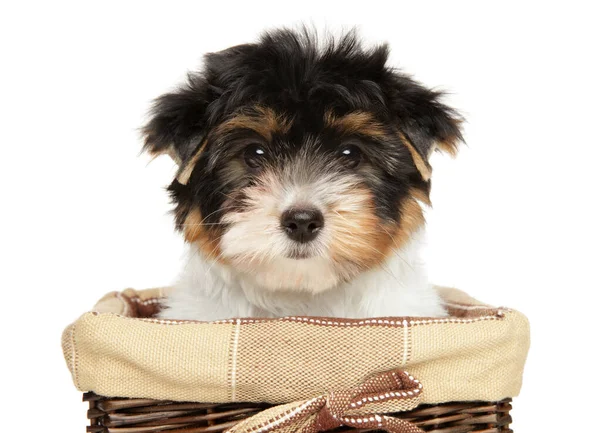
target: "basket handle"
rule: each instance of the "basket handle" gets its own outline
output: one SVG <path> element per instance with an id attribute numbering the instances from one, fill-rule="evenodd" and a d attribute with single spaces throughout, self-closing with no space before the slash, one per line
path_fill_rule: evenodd
<path id="1" fill-rule="evenodd" d="M 281 433 L 293 431 L 304 433 L 316 433 L 330 430 L 343 426 L 355 428 L 385 430 L 390 433 L 424 433 L 422 429 L 407 421 L 382 414 L 412 410 L 420 403 L 423 384 L 403 370 L 394 370 L 372 376 L 360 384 L 347 390 L 335 391 L 307 400 L 276 406 L 261 412 L 239 423 L 227 431 L 227 433 Z"/>

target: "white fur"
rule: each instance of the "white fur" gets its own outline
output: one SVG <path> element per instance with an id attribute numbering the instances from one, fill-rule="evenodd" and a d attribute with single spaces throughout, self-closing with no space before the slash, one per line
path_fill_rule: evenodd
<path id="1" fill-rule="evenodd" d="M 276 317 L 304 315 L 355 318 L 394 316 L 421 316 L 434 317 L 445 316 L 446 312 L 437 293 L 428 281 L 426 270 L 419 253 L 425 235 L 421 232 L 414 234 L 413 239 L 401 249 L 396 250 L 381 267 L 360 274 L 347 283 L 339 283 L 319 293 L 299 290 L 265 290 L 251 272 L 242 272 L 217 262 L 207 261 L 196 247 L 190 246 L 188 263 L 160 315 L 164 318 L 210 321 L 239 317 Z M 324 264 L 318 258 L 299 260 L 280 258 L 281 263 L 273 269 L 280 267 L 288 272 L 291 264 L 301 268 L 298 272 L 305 275 L 307 268 L 313 269 L 310 273 L 318 278 L 320 273 L 314 268 Z"/>

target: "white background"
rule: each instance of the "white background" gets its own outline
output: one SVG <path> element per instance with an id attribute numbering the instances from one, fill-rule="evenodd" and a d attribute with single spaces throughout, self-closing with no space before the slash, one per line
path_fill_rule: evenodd
<path id="1" fill-rule="evenodd" d="M 426 84 L 451 91 L 448 101 L 466 115 L 465 135 L 468 143 L 457 159 L 434 156 L 433 210 L 428 214 L 430 243 L 426 252 L 434 282 L 458 287 L 487 302 L 517 308 L 529 316 L 532 327 L 532 343 L 521 396 L 515 400 L 514 427 L 517 432 L 566 432 L 575 418 L 595 415 L 598 380 L 597 270 L 599 257 L 598 200 L 599 117 L 598 14 L 588 2 L 472 2 L 282 1 L 175 2 L 96 2 L 50 2 L 2 4 L 0 15 L 0 89 L 2 222 L 0 229 L 2 300 L 2 432 L 31 431 L 84 432 L 86 410 L 72 384 L 60 351 L 61 330 L 108 291 L 129 287 L 144 288 L 168 284 L 177 272 L 183 244 L 171 225 L 170 206 L 162 187 L 169 183 L 175 170 L 171 160 L 139 157 L 140 142 L 136 128 L 141 125 L 150 100 L 179 81 L 187 69 L 197 68 L 202 53 L 253 40 L 265 28 L 304 22 L 335 31 L 357 25 L 368 42 L 390 41 L 393 62 Z"/>

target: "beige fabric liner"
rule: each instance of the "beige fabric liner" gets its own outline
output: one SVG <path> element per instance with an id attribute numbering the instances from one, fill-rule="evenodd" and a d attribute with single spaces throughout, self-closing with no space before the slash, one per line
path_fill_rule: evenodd
<path id="1" fill-rule="evenodd" d="M 325 318 L 293 317 L 277 319 L 235 319 L 210 323 L 204 322 L 161 320 L 148 317 L 155 313 L 165 290 L 156 289 L 110 293 L 100 300 L 94 308 L 65 329 L 62 340 L 64 355 L 77 389 L 111 397 L 128 397 L 215 403 L 237 401 L 287 403 L 315 397 L 331 391 L 356 387 L 375 374 L 398 369 L 405 370 L 423 384 L 420 403 L 436 403 L 452 401 L 496 401 L 519 394 L 524 365 L 529 345 L 529 325 L 525 316 L 514 310 L 485 305 L 456 289 L 438 288 L 452 317 L 441 319 L 413 318 L 385 318 L 360 320 Z"/>

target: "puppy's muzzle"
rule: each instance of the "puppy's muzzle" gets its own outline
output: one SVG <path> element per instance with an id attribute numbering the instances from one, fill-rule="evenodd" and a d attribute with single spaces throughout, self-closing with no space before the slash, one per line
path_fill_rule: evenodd
<path id="1" fill-rule="evenodd" d="M 307 208 L 305 209 L 291 209 L 284 212 L 281 216 L 281 225 L 284 230 L 290 239 L 300 243 L 304 243 L 309 242 L 315 239 L 324 225 L 324 218 L 322 212 L 313 208 Z"/>

